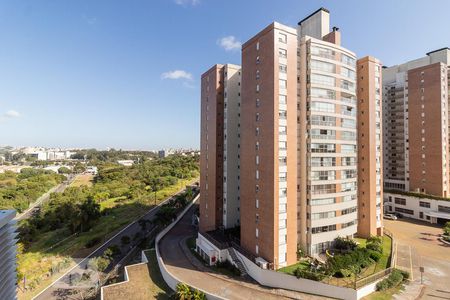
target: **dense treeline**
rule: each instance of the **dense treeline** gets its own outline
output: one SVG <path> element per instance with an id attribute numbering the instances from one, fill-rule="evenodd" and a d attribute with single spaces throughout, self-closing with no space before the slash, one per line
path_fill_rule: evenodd
<path id="1" fill-rule="evenodd" d="M 28 168 L 20 170 L 22 171 L 18 174 L 8 171 L 0 175 L 0 209 L 16 209 L 19 213 L 28 208 L 30 203 L 35 201 L 43 194 L 49 190 L 49 189 L 63 181 L 65 177 L 50 171 Z"/>
<path id="2" fill-rule="evenodd" d="M 62 228 L 66 228 L 68 234 L 88 231 L 103 214 L 109 214 L 109 208 L 100 210 L 101 203 L 110 199 L 115 199 L 120 201 L 153 199 L 152 193 L 168 186 L 176 184 L 179 179 L 188 179 L 198 176 L 198 162 L 196 157 L 187 157 L 174 155 L 164 159 L 155 159 L 128 167 L 110 164 L 101 167 L 92 187 L 69 187 L 62 193 L 51 194 L 51 199 L 43 206 L 39 214 L 23 223 L 20 229 L 21 235 L 21 240 L 26 246 L 33 241 L 42 233 Z"/>
<path id="3" fill-rule="evenodd" d="M 87 149 L 78 151 L 70 157 L 73 159 L 77 159 L 82 160 L 86 159 L 95 164 L 101 162 L 115 162 L 118 160 L 133 160 L 136 162 L 141 162 L 158 157 L 155 153 L 147 151 L 129 151 L 117 150 L 113 149 L 106 151 L 100 151 L 93 149 Z"/>

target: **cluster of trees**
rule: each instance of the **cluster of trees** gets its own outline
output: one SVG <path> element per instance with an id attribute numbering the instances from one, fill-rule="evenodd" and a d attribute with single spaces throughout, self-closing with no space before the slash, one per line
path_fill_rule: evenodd
<path id="1" fill-rule="evenodd" d="M 333 276 L 338 277 L 347 277 L 353 274 L 358 274 L 365 268 L 380 260 L 383 252 L 382 241 L 380 237 L 374 236 L 367 239 L 366 247 L 352 247 L 349 253 L 343 254 L 337 254 L 327 260 L 326 273 Z"/>
<path id="2" fill-rule="evenodd" d="M 55 172 L 39 169 L 25 168 L 18 174 L 8 171 L 0 175 L 0 209 L 15 209 L 19 212 L 21 212 L 29 207 L 29 204 L 35 201 L 52 187 L 62 182 L 65 178 L 64 176 L 53 173 Z"/>
<path id="3" fill-rule="evenodd" d="M 99 172 L 94 181 L 93 186 L 69 187 L 62 193 L 51 194 L 50 199 L 41 209 L 40 213 L 24 222 L 20 228 L 21 240 L 26 246 L 38 238 L 39 234 L 66 227 L 68 234 L 88 231 L 103 214 L 108 214 L 108 209 L 100 211 L 100 203 L 112 198 L 127 200 L 139 200 L 152 199 L 153 192 L 174 184 L 181 178 L 191 178 L 198 175 L 198 164 L 193 157 L 172 156 L 167 158 L 148 161 L 131 167 L 120 166 L 116 164 L 100 167 Z M 171 218 L 172 208 L 164 208 L 162 219 Z M 178 199 L 178 204 L 186 200 Z"/>
<path id="4" fill-rule="evenodd" d="M 380 260 L 383 254 L 382 238 L 377 236 L 373 236 L 367 239 L 365 247 L 358 247 L 354 240 L 339 237 L 334 240 L 334 249 L 341 253 L 336 254 L 333 256 L 328 254 L 327 263 L 322 268 L 310 269 L 306 270 L 299 267 L 294 271 L 294 275 L 298 277 L 319 281 L 323 280 L 326 277 L 333 276 L 338 278 L 351 276 L 353 274 L 358 274 L 371 265 Z"/>
<path id="5" fill-rule="evenodd" d="M 95 149 L 87 149 L 85 150 L 81 150 L 72 155 L 71 158 L 74 159 L 84 160 L 84 159 L 88 160 L 92 163 L 96 164 L 100 162 L 115 162 L 118 160 L 129 160 L 129 159 L 142 162 L 152 158 L 156 158 L 157 156 L 155 153 L 147 151 L 129 151 L 117 150 L 113 149 L 106 151 L 99 151 Z"/>

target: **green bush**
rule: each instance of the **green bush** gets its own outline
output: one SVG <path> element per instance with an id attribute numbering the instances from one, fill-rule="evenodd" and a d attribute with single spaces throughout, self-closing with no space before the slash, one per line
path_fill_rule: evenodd
<path id="1" fill-rule="evenodd" d="M 377 291 L 383 291 L 397 286 L 402 282 L 408 278 L 409 278 L 409 273 L 407 272 L 396 269 L 394 269 L 388 277 L 377 283 L 376 287 Z"/>
<path id="2" fill-rule="evenodd" d="M 376 236 L 372 236 L 368 238 L 366 244 L 366 249 L 367 249 L 379 252 L 379 253 L 383 253 L 383 250 L 382 241 L 381 237 Z"/>
<path id="3" fill-rule="evenodd" d="M 299 267 L 293 271 L 294 275 L 298 278 L 303 278 L 312 280 L 316 281 L 320 281 L 324 279 L 325 275 L 325 274 L 317 272 L 311 272 L 304 270 Z"/>
<path id="4" fill-rule="evenodd" d="M 380 252 L 372 250 L 369 250 L 369 256 L 373 261 L 377 262 L 381 259 L 382 255 Z"/>
<path id="5" fill-rule="evenodd" d="M 355 241 L 354 240 L 340 237 L 339 237 L 334 240 L 334 248 L 338 250 L 349 251 L 356 249 L 357 245 Z"/>

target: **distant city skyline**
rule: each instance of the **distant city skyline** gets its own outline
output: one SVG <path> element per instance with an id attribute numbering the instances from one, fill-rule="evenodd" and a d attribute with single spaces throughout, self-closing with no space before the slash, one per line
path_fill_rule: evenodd
<path id="1" fill-rule="evenodd" d="M 391 66 L 422 56 L 426 53 L 450 45 L 450 27 L 441 26 L 450 8 L 448 1 L 434 1 L 432 6 L 428 2 L 396 1 L 363 2 L 359 1 L 284 1 L 283 5 L 270 1 L 252 1 L 168 0 L 123 2 L 102 0 L 94 1 L 60 2 L 55 1 L 21 2 L 5 0 L 0 5 L 0 145 L 45 147 L 154 150 L 165 148 L 199 148 L 200 74 L 217 62 L 240 64 L 241 44 L 273 20 L 294 27 L 302 17 L 322 6 L 328 8 L 334 16 L 332 25 L 338 24 L 345 37 L 341 43 L 345 47 L 354 50 L 358 56 L 368 54 L 379 58 L 384 65 Z M 417 17 L 410 16 L 420 16 L 421 24 L 417 26 Z"/>

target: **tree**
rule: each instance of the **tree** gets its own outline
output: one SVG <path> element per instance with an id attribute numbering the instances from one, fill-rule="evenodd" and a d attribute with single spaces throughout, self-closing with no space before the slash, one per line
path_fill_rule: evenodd
<path id="1" fill-rule="evenodd" d="M 179 283 L 176 287 L 176 298 L 180 300 L 190 300 L 192 296 L 190 288 L 187 284 L 183 283 Z"/>
<path id="2" fill-rule="evenodd" d="M 443 229 L 444 233 L 444 235 L 450 236 L 450 221 L 448 222 L 446 222 Z"/>
<path id="3" fill-rule="evenodd" d="M 193 293 L 192 298 L 195 300 L 205 300 L 207 299 L 205 294 L 202 291 L 195 289 Z"/>
<path id="4" fill-rule="evenodd" d="M 77 162 L 74 167 L 73 169 L 75 173 L 81 173 L 85 171 L 86 169 L 86 167 L 82 164 L 79 162 Z"/>
<path id="5" fill-rule="evenodd" d="M 64 167 L 60 167 L 58 170 L 58 173 L 61 174 L 70 174 L 71 172 L 72 171 L 68 168 L 63 166 Z"/>
<path id="6" fill-rule="evenodd" d="M 85 231 L 91 228 L 92 223 L 96 220 L 101 216 L 100 211 L 100 205 L 93 200 L 92 197 L 88 197 L 88 199 L 79 205 L 78 206 L 78 213 L 77 217 L 80 222 L 81 232 Z"/>

